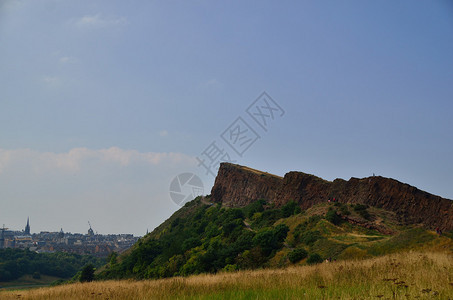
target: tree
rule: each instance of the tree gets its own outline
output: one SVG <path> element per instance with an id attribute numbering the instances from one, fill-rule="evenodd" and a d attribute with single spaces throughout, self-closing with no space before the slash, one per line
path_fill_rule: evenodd
<path id="1" fill-rule="evenodd" d="M 317 253 L 314 253 L 310 254 L 307 260 L 308 265 L 309 264 L 313 264 L 322 263 L 323 261 L 322 257 Z"/>
<path id="2" fill-rule="evenodd" d="M 341 223 L 342 219 L 336 212 L 335 210 L 331 209 L 326 213 L 326 219 L 331 223 L 335 225 L 339 225 Z"/>
<path id="3" fill-rule="evenodd" d="M 110 264 L 110 266 L 116 265 L 117 261 L 118 254 L 114 251 L 112 251 L 107 258 L 107 260 Z"/>
<path id="4" fill-rule="evenodd" d="M 289 202 L 281 208 L 282 212 L 282 217 L 285 218 L 286 218 L 294 214 L 295 210 L 297 206 L 297 204 L 293 201 L 291 201 Z"/>
<path id="5" fill-rule="evenodd" d="M 94 280 L 94 274 L 95 270 L 93 265 L 92 264 L 88 264 L 82 269 L 80 278 L 80 282 L 90 282 Z"/>
<path id="6" fill-rule="evenodd" d="M 270 254 L 276 247 L 277 242 L 275 236 L 274 231 L 270 229 L 266 229 L 258 233 L 253 239 L 254 244 L 257 246 L 261 247 L 261 248 L 263 252 L 266 256 Z"/>
<path id="7" fill-rule="evenodd" d="M 288 254 L 288 259 L 289 259 L 291 263 L 295 263 L 307 257 L 308 254 L 306 250 L 301 248 L 296 248 L 298 249 L 295 249 Z"/>

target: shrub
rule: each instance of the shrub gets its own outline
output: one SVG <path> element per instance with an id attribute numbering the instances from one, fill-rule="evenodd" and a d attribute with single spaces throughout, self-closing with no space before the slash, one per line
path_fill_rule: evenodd
<path id="1" fill-rule="evenodd" d="M 320 231 L 316 230 L 317 231 L 312 231 L 304 232 L 300 237 L 301 242 L 302 242 L 307 245 L 311 246 L 312 245 L 318 240 L 322 238 Z"/>
<path id="2" fill-rule="evenodd" d="M 368 206 L 367 205 L 359 204 L 355 204 L 353 208 L 355 212 L 356 212 L 363 218 L 369 220 L 371 216 L 367 210 Z"/>
<path id="3" fill-rule="evenodd" d="M 329 210 L 326 214 L 326 220 L 335 225 L 339 225 L 342 221 L 341 217 L 337 214 L 335 210 Z"/>
<path id="4" fill-rule="evenodd" d="M 289 202 L 281 208 L 282 213 L 282 217 L 285 218 L 286 218 L 294 214 L 295 210 L 297 206 L 297 204 L 293 201 L 291 201 Z"/>
<path id="5" fill-rule="evenodd" d="M 372 217 L 371 216 L 367 210 L 362 210 L 358 212 L 361 217 L 367 220 L 368 220 Z"/>
<path id="6" fill-rule="evenodd" d="M 308 265 L 309 264 L 313 264 L 322 263 L 323 261 L 322 257 L 318 254 L 317 253 L 313 253 L 311 254 L 310 254 L 307 260 Z"/>
<path id="7" fill-rule="evenodd" d="M 306 250 L 301 248 L 296 248 L 298 249 L 295 249 L 288 254 L 288 258 L 291 263 L 295 263 L 307 257 L 308 254 Z"/>
<path id="8" fill-rule="evenodd" d="M 82 269 L 80 277 L 80 282 L 90 282 L 94 280 L 94 274 L 95 270 L 92 264 L 88 264 Z"/>
<path id="9" fill-rule="evenodd" d="M 351 214 L 346 205 L 344 205 L 340 207 L 340 211 L 341 215 L 345 215 L 346 216 Z"/>
<path id="10" fill-rule="evenodd" d="M 247 217 L 251 219 L 255 213 L 264 211 L 264 207 L 263 207 L 266 203 L 266 201 L 262 199 L 259 200 L 254 202 L 250 204 L 244 208 L 244 211 Z"/>
<path id="11" fill-rule="evenodd" d="M 192 237 L 185 240 L 182 245 L 182 251 L 184 251 L 184 252 L 200 245 L 201 245 L 201 242 L 199 238 Z"/>
<path id="12" fill-rule="evenodd" d="M 286 238 L 289 231 L 289 227 L 287 225 L 283 224 L 280 224 L 276 226 L 274 230 L 274 235 L 278 243 L 282 243 Z"/>
<path id="13" fill-rule="evenodd" d="M 354 211 L 358 212 L 361 211 L 365 210 L 369 207 L 366 205 L 361 204 L 357 204 L 353 206 Z"/>

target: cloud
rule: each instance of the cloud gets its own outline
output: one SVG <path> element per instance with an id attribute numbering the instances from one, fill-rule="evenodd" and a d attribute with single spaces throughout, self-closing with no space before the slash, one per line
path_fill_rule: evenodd
<path id="1" fill-rule="evenodd" d="M 224 85 L 221 82 L 214 78 L 213 78 L 211 79 L 210 79 L 200 83 L 199 86 L 201 89 L 206 90 L 215 90 L 222 89 Z"/>
<path id="2" fill-rule="evenodd" d="M 103 16 L 100 14 L 97 14 L 93 15 L 86 15 L 73 21 L 76 27 L 81 28 L 104 28 L 112 26 L 122 25 L 125 24 L 127 19 L 124 17 L 119 17 L 113 16 L 107 17 Z"/>
<path id="3" fill-rule="evenodd" d="M 46 173 L 53 170 L 69 172 L 78 172 L 84 168 L 103 167 L 128 167 L 134 165 L 147 165 L 149 166 L 162 164 L 169 165 L 181 164 L 191 166 L 196 164 L 195 158 L 182 153 L 162 152 L 140 152 L 136 150 L 126 150 L 116 147 L 110 147 L 112 148 L 95 150 L 86 148 L 75 148 L 65 153 L 43 152 L 34 151 L 29 149 L 8 150 L 0 149 L 0 174 L 5 173 L 18 167 L 22 170 L 26 169 L 36 174 Z"/>
<path id="4" fill-rule="evenodd" d="M 11 10 L 20 9 L 24 7 L 24 1 L 18 0 L 10 0 L 8 1 L 1 1 L 0 4 L 0 9 Z"/>
<path id="5" fill-rule="evenodd" d="M 73 64 L 77 62 L 77 59 L 74 57 L 68 56 L 64 56 L 59 58 L 59 62 L 62 64 Z"/>
<path id="6" fill-rule="evenodd" d="M 5 203 L 2 209 L 3 221 L 11 228 L 21 228 L 21 221 L 29 215 L 34 219 L 32 230 L 58 230 L 62 227 L 67 231 L 85 231 L 86 220 L 94 221 L 99 232 L 107 233 L 117 232 L 144 233 L 147 228 L 153 228 L 169 217 L 177 207 L 170 197 L 169 188 L 172 179 L 179 174 L 197 169 L 197 159 L 183 153 L 161 152 L 144 152 L 116 147 L 100 149 L 92 149 L 80 147 L 62 153 L 37 151 L 29 149 L 0 150 L 0 197 Z"/>
<path id="7" fill-rule="evenodd" d="M 168 131 L 167 130 L 163 130 L 159 132 L 159 135 L 163 137 L 168 135 Z"/>
<path id="8" fill-rule="evenodd" d="M 52 87 L 56 87 L 60 85 L 61 81 L 59 77 L 53 76 L 44 76 L 42 80 L 48 86 Z"/>

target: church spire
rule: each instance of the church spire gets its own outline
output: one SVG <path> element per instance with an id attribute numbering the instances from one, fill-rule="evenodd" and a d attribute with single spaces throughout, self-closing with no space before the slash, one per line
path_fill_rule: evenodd
<path id="1" fill-rule="evenodd" d="M 27 222 L 24 232 L 25 235 L 30 235 L 30 228 L 29 221 L 29 217 L 27 217 Z"/>

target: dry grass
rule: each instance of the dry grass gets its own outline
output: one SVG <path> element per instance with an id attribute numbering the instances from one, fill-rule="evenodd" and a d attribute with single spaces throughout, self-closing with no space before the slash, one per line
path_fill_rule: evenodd
<path id="1" fill-rule="evenodd" d="M 244 271 L 233 273 L 225 273 L 214 275 L 201 275 L 182 278 L 142 281 L 112 281 L 65 285 L 51 288 L 42 288 L 24 291 L 0 291 L 0 299 L 415 299 L 453 299 L 453 255 L 445 253 L 437 253 L 409 252 L 362 260 L 325 263 L 314 266 L 304 266 L 273 270 Z"/>

